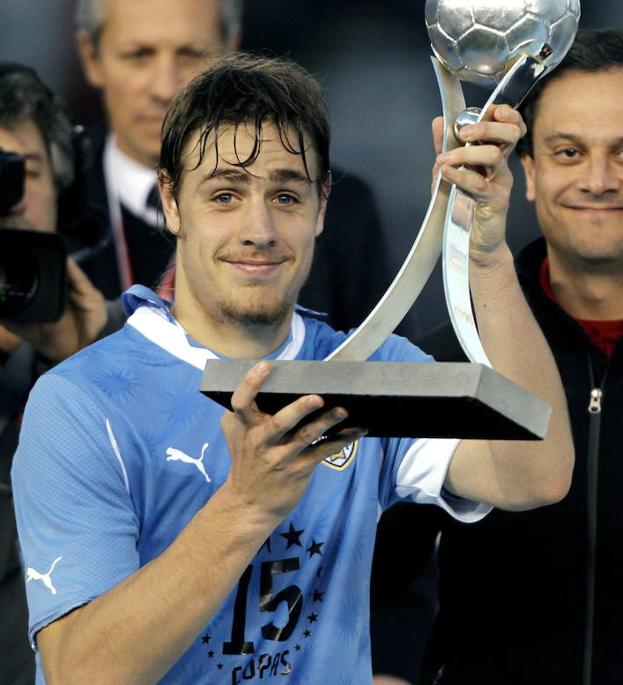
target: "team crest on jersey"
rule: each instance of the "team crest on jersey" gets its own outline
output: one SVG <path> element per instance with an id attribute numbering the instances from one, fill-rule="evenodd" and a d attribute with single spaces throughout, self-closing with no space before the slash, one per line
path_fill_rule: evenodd
<path id="1" fill-rule="evenodd" d="M 337 452 L 324 459 L 322 463 L 326 466 L 335 470 L 346 470 L 354 460 L 358 451 L 359 441 L 356 441 L 348 445 Z"/>

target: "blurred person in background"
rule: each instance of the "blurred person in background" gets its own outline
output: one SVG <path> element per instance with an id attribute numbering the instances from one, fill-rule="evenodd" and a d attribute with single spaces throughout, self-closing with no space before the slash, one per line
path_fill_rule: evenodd
<path id="1" fill-rule="evenodd" d="M 38 376 L 56 362 L 65 358 L 106 332 L 109 316 L 105 300 L 72 259 L 67 262 L 69 285 L 65 312 L 57 322 L 20 324 L 7 319 L 0 322 L 0 682 L 15 685 L 26 685 L 34 682 L 34 658 L 27 640 L 27 617 L 22 574 L 17 543 L 9 474 L 13 455 L 17 445 L 21 416 L 30 389 Z M 30 68 L 16 64 L 0 63 L 0 150 L 23 157 L 25 164 L 23 196 L 14 202 L 0 218 L 0 234 L 5 228 L 56 232 L 59 195 L 70 187 L 74 179 L 74 165 L 72 145 L 72 128 L 59 100 Z M 12 259 L 5 252 L 2 260 Z"/>

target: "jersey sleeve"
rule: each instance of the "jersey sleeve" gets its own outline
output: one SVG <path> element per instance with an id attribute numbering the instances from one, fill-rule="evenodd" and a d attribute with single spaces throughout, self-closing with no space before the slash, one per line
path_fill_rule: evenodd
<path id="1" fill-rule="evenodd" d="M 410 500 L 417 503 L 434 504 L 442 508 L 455 518 L 466 523 L 478 521 L 493 509 L 490 505 L 461 498 L 447 491 L 443 486 L 452 457 L 461 441 L 457 439 L 421 438 L 414 441 L 397 440 L 398 445 L 393 447 L 395 455 L 385 481 L 381 483 L 381 506 L 384 508 L 400 500 Z"/>
<path id="2" fill-rule="evenodd" d="M 91 397 L 74 382 L 60 375 L 49 373 L 37 381 L 26 407 L 18 448 L 13 461 L 12 477 L 17 524 L 26 574 L 26 585 L 29 610 L 29 637 L 34 647 L 36 633 L 55 619 L 104 593 L 140 567 L 137 549 L 139 522 L 133 506 L 126 470 L 117 447 L 110 419 Z"/>

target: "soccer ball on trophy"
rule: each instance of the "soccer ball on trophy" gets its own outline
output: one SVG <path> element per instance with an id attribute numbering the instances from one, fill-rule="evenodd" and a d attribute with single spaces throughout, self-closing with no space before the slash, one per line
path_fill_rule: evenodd
<path id="1" fill-rule="evenodd" d="M 434 54 L 445 66 L 461 80 L 474 82 L 487 87 L 494 87 L 501 80 L 508 69 L 520 55 L 527 54 L 538 59 L 540 54 L 548 68 L 554 68 L 562 59 L 571 45 L 577 31 L 580 15 L 580 0 L 427 0 L 425 8 L 426 24 Z"/>

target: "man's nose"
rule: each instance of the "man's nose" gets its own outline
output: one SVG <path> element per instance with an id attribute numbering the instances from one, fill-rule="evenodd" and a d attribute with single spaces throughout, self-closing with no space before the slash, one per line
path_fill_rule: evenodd
<path id="1" fill-rule="evenodd" d="M 621 184 L 621 176 L 622 172 L 618 165 L 614 163 L 607 154 L 595 154 L 589 159 L 586 169 L 586 174 L 580 181 L 580 186 L 582 190 L 596 196 L 602 195 L 606 193 L 619 191 Z"/>
<path id="2" fill-rule="evenodd" d="M 248 207 L 244 221 L 242 222 L 239 234 L 240 240 L 244 245 L 252 245 L 259 249 L 263 249 L 274 246 L 277 241 L 277 234 L 273 214 L 270 207 L 265 200 L 260 198 L 250 201 Z"/>
<path id="3" fill-rule="evenodd" d="M 153 96 L 161 102 L 168 105 L 177 93 L 178 89 L 183 85 L 182 78 L 182 72 L 176 64 L 174 56 L 163 56 L 155 62 L 151 83 L 151 89 Z"/>

